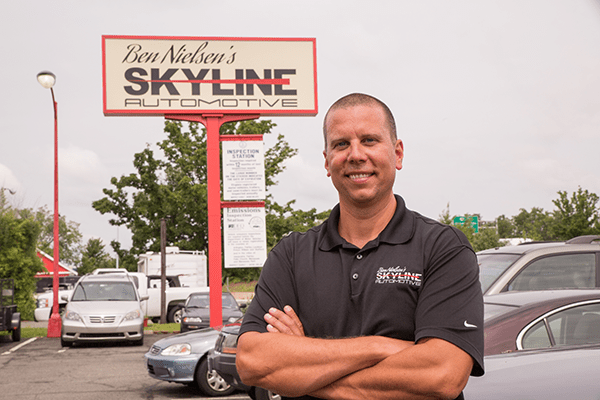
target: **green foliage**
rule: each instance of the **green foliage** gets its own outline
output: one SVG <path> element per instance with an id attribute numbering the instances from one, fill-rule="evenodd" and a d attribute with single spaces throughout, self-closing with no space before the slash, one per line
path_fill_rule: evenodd
<path id="1" fill-rule="evenodd" d="M 553 219 L 552 230 L 552 236 L 557 240 L 567 240 L 577 236 L 600 234 L 600 211 L 597 205 L 599 199 L 598 195 L 589 192 L 579 187 L 576 193 L 575 191 L 569 200 L 565 191 L 558 191 L 559 198 L 552 201 L 557 208 L 552 214 Z"/>
<path id="2" fill-rule="evenodd" d="M 42 271 L 42 261 L 36 256 L 36 245 L 40 230 L 39 224 L 35 222 L 31 216 L 22 217 L 17 211 L 5 205 L 3 193 L 0 193 L 0 279 L 10 278 L 14 279 L 15 289 L 15 301 L 23 319 L 32 319 L 35 306 L 33 295 L 36 286 L 35 279 L 35 274 Z"/>
<path id="3" fill-rule="evenodd" d="M 109 254 L 105 252 L 105 247 L 101 239 L 91 238 L 88 241 L 82 253 L 81 265 L 78 269 L 78 273 L 80 276 L 89 273 L 98 268 L 115 268 L 116 264 L 116 260 L 111 258 Z"/>
<path id="4" fill-rule="evenodd" d="M 495 227 L 481 228 L 479 233 L 475 234 L 467 223 L 463 226 L 456 227 L 464 232 L 476 251 L 503 245 L 499 243 L 499 238 L 522 238 L 537 241 L 563 241 L 584 235 L 600 235 L 600 209 L 598 205 L 600 198 L 595 194 L 578 186 L 578 190 L 569 197 L 566 191 L 558 191 L 559 197 L 552 201 L 556 207 L 554 211 L 548 212 L 538 207 L 534 207 L 529 211 L 522 208 L 516 216 L 508 218 L 504 215 L 499 216 L 495 222 Z M 451 224 L 454 217 L 450 217 L 449 205 L 440 216 L 440 222 Z"/>
<path id="5" fill-rule="evenodd" d="M 76 266 L 80 265 L 82 245 L 81 243 L 82 235 L 78 228 L 80 224 L 72 221 L 68 221 L 64 215 L 59 215 L 59 257 L 60 261 L 68 265 Z M 37 248 L 48 254 L 53 254 L 54 242 L 54 213 L 45 206 L 36 210 L 28 209 L 19 210 L 19 214 L 24 218 L 32 218 L 40 227 L 40 234 L 38 239 Z"/>
<path id="6" fill-rule="evenodd" d="M 541 241 L 552 240 L 552 235 L 551 231 L 552 219 L 551 214 L 538 207 L 533 207 L 530 212 L 522 208 L 521 207 L 519 214 L 513 217 L 514 237 L 531 239 L 535 241 Z"/>

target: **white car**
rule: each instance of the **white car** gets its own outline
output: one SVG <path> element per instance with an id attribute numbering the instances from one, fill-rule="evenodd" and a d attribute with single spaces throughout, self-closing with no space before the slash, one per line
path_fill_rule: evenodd
<path id="1" fill-rule="evenodd" d="M 143 329 L 144 315 L 139 301 L 147 300 L 147 296 L 140 297 L 131 277 L 127 274 L 106 274 L 104 275 L 86 275 L 77 283 L 69 299 L 62 318 L 61 343 L 63 347 L 68 347 L 77 342 L 120 341 L 130 342 L 136 345 L 143 345 Z"/>

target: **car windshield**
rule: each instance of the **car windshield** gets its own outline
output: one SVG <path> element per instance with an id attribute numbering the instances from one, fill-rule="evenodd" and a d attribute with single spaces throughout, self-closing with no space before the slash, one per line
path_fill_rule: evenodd
<path id="1" fill-rule="evenodd" d="M 517 254 L 478 254 L 477 256 L 480 269 L 480 279 L 483 293 L 485 293 L 488 289 L 502 273 L 521 256 Z"/>
<path id="2" fill-rule="evenodd" d="M 201 294 L 197 295 L 194 295 L 188 298 L 185 307 L 190 308 L 209 308 L 210 304 L 209 294 Z M 227 294 L 222 294 L 222 308 L 233 308 L 237 307 L 236 299 L 232 296 Z"/>
<path id="3" fill-rule="evenodd" d="M 137 301 L 135 290 L 136 290 L 131 282 L 84 282 L 76 287 L 71 301 Z"/>

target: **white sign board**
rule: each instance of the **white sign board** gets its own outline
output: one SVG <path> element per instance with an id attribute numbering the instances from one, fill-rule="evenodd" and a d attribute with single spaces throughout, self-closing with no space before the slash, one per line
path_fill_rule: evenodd
<path id="1" fill-rule="evenodd" d="M 265 200 L 265 194 L 264 146 L 262 141 L 238 141 L 222 141 L 223 177 L 223 197 L 225 201 L 236 200 Z"/>
<path id="2" fill-rule="evenodd" d="M 266 259 L 266 234 L 265 211 L 264 207 L 242 207 L 238 208 L 224 208 L 223 222 L 224 226 L 225 268 L 262 267 Z"/>
<path id="3" fill-rule="evenodd" d="M 102 37 L 103 57 L 103 103 L 105 115 L 147 115 L 219 113 L 232 114 L 288 115 L 317 115 L 316 42 L 314 38 L 239 38 L 116 36 L 106 35 Z"/>

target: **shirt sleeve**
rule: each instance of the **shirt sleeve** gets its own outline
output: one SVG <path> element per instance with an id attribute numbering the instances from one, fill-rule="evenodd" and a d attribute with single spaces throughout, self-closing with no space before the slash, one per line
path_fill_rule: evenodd
<path id="1" fill-rule="evenodd" d="M 271 251 L 265 263 L 258 282 L 255 288 L 254 296 L 245 314 L 240 331 L 240 335 L 248 331 L 267 332 L 264 316 L 268 311 L 272 307 L 282 310 L 285 305 L 289 305 L 296 310 L 298 304 L 294 288 L 295 286 L 291 260 L 294 246 L 291 246 L 292 238 L 289 236 L 281 240 Z"/>
<path id="2" fill-rule="evenodd" d="M 415 341 L 427 337 L 434 337 L 443 339 L 457 346 L 470 355 L 474 361 L 474 366 L 471 375 L 480 376 L 484 374 L 483 353 L 484 340 L 483 333 L 483 300 L 479 275 L 479 269 L 476 256 L 463 233 L 453 228 L 439 237 L 436 243 L 436 250 L 432 252 L 425 273 L 423 285 L 419 297 L 415 318 L 416 325 L 415 334 Z"/>

